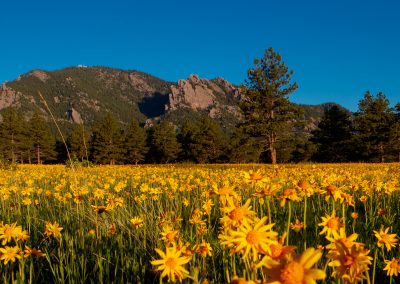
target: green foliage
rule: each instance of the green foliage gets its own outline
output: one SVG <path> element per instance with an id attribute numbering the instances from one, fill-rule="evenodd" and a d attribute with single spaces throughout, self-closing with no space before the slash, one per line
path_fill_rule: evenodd
<path id="1" fill-rule="evenodd" d="M 170 123 L 164 121 L 160 123 L 153 126 L 149 131 L 150 148 L 149 155 L 149 159 L 154 162 L 159 163 L 167 163 L 174 162 L 177 158 L 180 150 L 180 146 L 177 140 L 176 133 L 174 126 Z"/>
<path id="2" fill-rule="evenodd" d="M 323 118 L 319 123 L 317 129 L 312 132 L 312 137 L 311 141 L 316 144 L 317 150 L 312 159 L 319 162 L 345 162 L 349 160 L 351 152 L 352 124 L 349 113 L 343 109 L 339 108 L 337 105 L 333 105 L 325 110 Z"/>
<path id="3" fill-rule="evenodd" d="M 19 161 L 23 160 L 22 156 L 25 149 L 24 145 L 26 136 L 26 124 L 20 112 L 13 108 L 7 108 L 2 114 L 2 122 L 0 125 L 0 150 L 4 158 L 13 162 Z"/>
<path id="4" fill-rule="evenodd" d="M 209 117 L 203 117 L 199 122 L 195 123 L 188 120 L 184 123 L 178 136 L 178 140 L 181 145 L 180 159 L 184 161 L 191 161 L 199 163 L 214 163 L 226 161 L 228 160 L 228 141 L 226 136 L 219 125 Z"/>
<path id="5" fill-rule="evenodd" d="M 389 101 L 384 94 L 379 93 L 375 96 L 371 95 L 370 92 L 366 92 L 363 99 L 359 103 L 359 109 L 355 116 L 354 122 L 355 126 L 356 134 L 354 138 L 358 151 L 358 159 L 366 161 L 379 161 L 383 162 L 388 151 L 389 141 L 389 136 L 391 125 L 394 121 L 395 117 L 393 111 L 389 106 Z"/>
<path id="6" fill-rule="evenodd" d="M 30 154 L 29 157 L 29 161 L 31 161 L 31 157 L 38 164 L 48 161 L 54 160 L 56 154 L 54 149 L 55 147 L 55 141 L 48 124 L 43 117 L 43 116 L 39 111 L 35 111 L 35 112 L 29 122 L 28 134 L 26 144 Z"/>
<path id="7" fill-rule="evenodd" d="M 122 163 L 125 152 L 123 148 L 123 132 L 120 123 L 115 119 L 111 113 L 107 113 L 103 118 L 94 125 L 91 146 L 92 144 L 92 156 L 95 163 L 108 164 L 112 164 Z"/>
<path id="8" fill-rule="evenodd" d="M 126 155 L 125 160 L 128 163 L 132 163 L 137 164 L 140 162 L 144 161 L 148 148 L 146 144 L 147 139 L 145 130 L 141 128 L 136 120 L 132 120 L 130 124 L 128 125 L 125 136 L 124 147 L 126 151 Z"/>
<path id="9" fill-rule="evenodd" d="M 76 124 L 70 134 L 68 135 L 67 140 L 67 144 L 71 157 L 73 157 L 82 162 L 85 160 L 88 160 L 89 152 L 88 152 L 90 147 L 89 142 L 90 138 L 90 134 L 85 128 L 83 124 Z"/>
<path id="10" fill-rule="evenodd" d="M 230 149 L 229 156 L 230 162 L 235 163 L 243 163 L 258 162 L 262 151 L 262 148 L 255 138 L 251 137 L 245 130 L 243 127 L 237 127 L 230 138 Z"/>
<path id="11" fill-rule="evenodd" d="M 277 162 L 276 151 L 277 144 L 281 137 L 281 133 L 285 133 L 288 130 L 289 122 L 298 116 L 298 110 L 288 99 L 288 95 L 297 89 L 297 83 L 291 83 L 291 77 L 294 71 L 289 71 L 288 67 L 283 63 L 280 54 L 276 53 L 272 48 L 266 50 L 263 58 L 255 60 L 253 68 L 248 71 L 248 78 L 242 91 L 243 95 L 243 100 L 240 106 L 244 117 L 243 125 L 245 125 L 250 134 L 254 137 L 258 137 L 259 140 L 269 152 L 272 164 Z"/>

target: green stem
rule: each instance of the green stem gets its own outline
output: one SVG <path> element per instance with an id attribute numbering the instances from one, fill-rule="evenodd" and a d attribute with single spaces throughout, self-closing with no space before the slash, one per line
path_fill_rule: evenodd
<path id="1" fill-rule="evenodd" d="M 286 245 L 289 245 L 289 241 L 290 229 L 291 211 L 291 203 L 289 200 L 288 205 L 288 217 L 287 228 L 287 232 Z"/>
<path id="2" fill-rule="evenodd" d="M 378 248 L 375 248 L 374 259 L 373 265 L 372 278 L 372 282 L 373 284 L 375 283 L 375 279 L 376 265 L 378 252 Z"/>
<path id="3" fill-rule="evenodd" d="M 303 222 L 304 228 L 303 226 L 304 232 L 304 250 L 306 250 L 307 246 L 307 196 L 305 196 L 304 199 L 304 213 Z"/>

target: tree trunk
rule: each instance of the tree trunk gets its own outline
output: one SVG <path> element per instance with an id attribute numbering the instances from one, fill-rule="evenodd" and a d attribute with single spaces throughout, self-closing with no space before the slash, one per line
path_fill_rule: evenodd
<path id="1" fill-rule="evenodd" d="M 40 147 L 38 144 L 37 149 L 37 164 L 41 164 L 40 153 Z"/>
<path id="2" fill-rule="evenodd" d="M 270 154 L 271 163 L 274 164 L 278 163 L 277 162 L 276 144 L 277 140 L 276 135 L 275 133 L 270 133 L 272 134 L 268 135 L 268 147 Z"/>
<path id="3" fill-rule="evenodd" d="M 276 164 L 277 163 L 277 159 L 276 150 L 274 146 L 270 146 L 269 150 L 270 152 L 270 156 L 271 162 L 272 164 Z"/>
<path id="4" fill-rule="evenodd" d="M 384 147 L 382 143 L 380 145 L 380 162 L 383 163 L 384 161 Z"/>

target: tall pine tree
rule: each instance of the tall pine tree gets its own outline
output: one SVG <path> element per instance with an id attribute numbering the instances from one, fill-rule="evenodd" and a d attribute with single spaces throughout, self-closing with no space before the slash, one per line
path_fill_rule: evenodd
<path id="1" fill-rule="evenodd" d="M 125 136 L 124 147 L 126 151 L 126 155 L 125 158 L 126 162 L 131 163 L 137 164 L 140 162 L 144 161 L 148 148 L 146 144 L 146 134 L 145 130 L 141 128 L 136 120 L 132 120 L 128 126 L 126 130 Z"/>
<path id="2" fill-rule="evenodd" d="M 8 108 L 3 111 L 2 116 L 2 122 L 0 125 L 0 142 L 1 152 L 4 158 L 14 162 L 24 160 L 21 156 L 24 146 L 24 139 L 26 135 L 24 127 L 24 119 L 21 113 L 14 108 Z"/>
<path id="3" fill-rule="evenodd" d="M 164 121 L 160 123 L 153 126 L 149 133 L 150 141 L 151 148 L 149 153 L 150 157 L 153 162 L 162 163 L 167 163 L 174 162 L 177 158 L 180 150 L 180 146 L 177 140 L 176 133 L 174 126 L 170 122 Z"/>
<path id="4" fill-rule="evenodd" d="M 313 156 L 312 159 L 319 162 L 345 162 L 349 160 L 351 147 L 352 129 L 352 124 L 349 112 L 335 105 L 327 107 L 324 111 L 324 115 L 318 125 L 318 128 L 312 132 L 312 136 L 311 141 L 315 143 L 317 147 L 316 152 Z"/>
<path id="5" fill-rule="evenodd" d="M 89 143 L 90 138 L 90 134 L 85 128 L 83 124 L 75 124 L 71 132 L 67 138 L 67 144 L 72 158 L 75 158 L 83 162 L 84 160 L 88 160 L 90 146 Z"/>
<path id="6" fill-rule="evenodd" d="M 108 164 L 113 165 L 122 162 L 124 157 L 125 151 L 123 147 L 123 133 L 122 128 L 120 124 L 111 113 L 108 113 L 94 125 L 91 145 L 92 147 L 92 155 L 94 162 L 104 164 Z"/>
<path id="7" fill-rule="evenodd" d="M 383 93 L 379 93 L 375 96 L 371 95 L 370 92 L 366 92 L 363 99 L 359 103 L 359 107 L 358 111 L 355 115 L 355 131 L 356 129 L 355 141 L 358 150 L 359 158 L 364 161 L 377 161 L 384 162 L 388 149 L 390 128 L 395 118 L 392 110 L 389 106 L 389 101 Z"/>
<path id="8" fill-rule="evenodd" d="M 29 141 L 28 143 L 32 146 L 31 150 L 33 155 L 28 157 L 30 161 L 33 156 L 37 164 L 41 164 L 47 161 L 54 160 L 56 154 L 54 150 L 55 148 L 55 140 L 51 132 L 50 128 L 48 124 L 39 111 L 35 111 L 32 117 L 29 122 Z"/>
<path id="9" fill-rule="evenodd" d="M 277 153 L 276 148 L 280 139 L 290 126 L 288 122 L 294 119 L 298 114 L 298 109 L 289 101 L 288 96 L 297 89 L 297 84 L 290 81 L 294 71 L 289 71 L 282 59 L 281 55 L 277 53 L 270 47 L 265 53 L 263 58 L 254 60 L 254 67 L 248 71 L 248 77 L 242 92 L 243 98 L 241 105 L 241 109 L 244 117 L 244 123 L 252 136 L 257 137 L 259 141 L 269 153 L 270 160 L 274 165 L 277 161 Z"/>

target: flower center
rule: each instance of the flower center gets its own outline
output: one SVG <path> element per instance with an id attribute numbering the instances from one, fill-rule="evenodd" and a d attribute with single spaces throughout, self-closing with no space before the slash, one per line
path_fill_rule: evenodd
<path id="1" fill-rule="evenodd" d="M 271 253 L 271 257 L 273 258 L 277 258 L 281 255 L 283 248 L 281 244 L 279 243 L 277 244 L 272 244 L 270 247 Z"/>
<path id="2" fill-rule="evenodd" d="M 397 261 L 393 261 L 392 263 L 391 261 L 390 268 L 398 268 L 398 262 Z"/>
<path id="3" fill-rule="evenodd" d="M 260 240 L 260 236 L 259 232 L 255 231 L 251 231 L 247 233 L 246 240 L 249 244 L 254 245 L 254 244 L 258 244 Z"/>
<path id="4" fill-rule="evenodd" d="M 355 262 L 353 257 L 350 255 L 346 255 L 344 256 L 344 260 L 343 262 L 344 266 L 351 266 Z"/>
<path id="5" fill-rule="evenodd" d="M 262 175 L 261 175 L 257 173 L 251 173 L 250 176 L 250 180 L 255 181 L 261 180 L 262 179 Z"/>
<path id="6" fill-rule="evenodd" d="M 165 235 L 167 236 L 165 236 L 168 241 L 171 242 L 174 240 L 175 236 L 174 232 L 170 232 Z"/>
<path id="7" fill-rule="evenodd" d="M 340 226 L 340 220 L 339 222 L 338 218 L 330 218 L 327 223 L 327 227 L 331 229 L 338 230 L 339 230 Z"/>
<path id="8" fill-rule="evenodd" d="M 171 257 L 167 259 L 165 263 L 165 265 L 171 269 L 173 269 L 177 266 L 177 262 L 175 258 L 171 258 Z"/>
<path id="9" fill-rule="evenodd" d="M 229 216 L 230 218 L 231 219 L 235 221 L 241 221 L 244 217 L 244 212 L 242 208 L 235 208 L 235 209 L 231 211 Z"/>
<path id="10" fill-rule="evenodd" d="M 284 267 L 281 271 L 280 278 L 280 282 L 283 284 L 294 284 L 303 283 L 304 277 L 304 267 L 300 264 L 296 262 L 292 262 Z"/>

